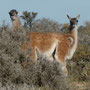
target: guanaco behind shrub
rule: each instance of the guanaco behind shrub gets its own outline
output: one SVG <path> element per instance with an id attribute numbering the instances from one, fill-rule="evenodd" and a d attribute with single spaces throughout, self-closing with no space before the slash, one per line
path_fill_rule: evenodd
<path id="1" fill-rule="evenodd" d="M 76 49 L 78 40 L 78 30 L 77 32 L 78 27 L 77 25 L 79 17 L 81 16 L 79 15 L 75 18 L 71 18 L 68 14 L 67 16 L 70 22 L 70 29 L 68 34 L 64 34 L 51 32 L 48 33 L 44 32 L 31 32 L 27 34 L 27 37 L 31 39 L 29 43 L 24 45 L 23 44 L 23 49 L 26 50 L 31 47 L 32 49 L 32 53 L 31 57 L 32 61 L 38 60 L 37 59 L 37 51 L 44 56 L 48 58 L 52 61 L 52 60 L 56 60 L 60 62 L 63 66 L 64 71 L 67 72 L 66 65 L 66 61 L 67 59 L 71 59 Z M 26 59 L 25 66 L 27 66 L 27 61 Z"/>
<path id="2" fill-rule="evenodd" d="M 14 9 L 9 12 L 9 13 L 11 20 L 13 24 L 14 29 L 20 29 L 22 26 L 20 19 L 18 15 L 18 11 Z"/>

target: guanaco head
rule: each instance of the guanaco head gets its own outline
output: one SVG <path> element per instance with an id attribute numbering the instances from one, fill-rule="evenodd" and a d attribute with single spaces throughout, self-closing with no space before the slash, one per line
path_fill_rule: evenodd
<path id="1" fill-rule="evenodd" d="M 77 26 L 79 17 L 80 17 L 80 13 L 77 17 L 73 18 L 71 18 L 68 14 L 67 16 L 70 21 L 70 28 L 71 30 L 75 28 Z"/>
<path id="2" fill-rule="evenodd" d="M 12 21 L 16 20 L 18 16 L 18 12 L 14 9 L 10 11 L 9 14 Z"/>
<path id="3" fill-rule="evenodd" d="M 14 29 L 15 28 L 21 28 L 22 25 L 18 15 L 18 11 L 14 9 L 10 11 L 9 14 L 13 24 Z"/>

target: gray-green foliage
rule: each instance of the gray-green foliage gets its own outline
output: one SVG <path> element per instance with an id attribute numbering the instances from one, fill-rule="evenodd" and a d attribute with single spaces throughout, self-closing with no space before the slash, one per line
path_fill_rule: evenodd
<path id="1" fill-rule="evenodd" d="M 32 64 L 29 59 L 29 64 L 27 68 L 25 68 L 24 69 L 23 64 L 26 58 L 25 57 L 28 52 L 26 51 L 25 53 L 21 48 L 22 44 L 26 43 L 28 40 L 26 37 L 26 33 L 27 33 L 26 29 L 24 30 L 17 30 L 17 32 L 12 32 L 12 29 L 9 29 L 1 27 L 0 32 L 0 82 L 3 84 L 11 83 L 19 85 L 19 84 L 24 85 L 21 83 L 25 83 L 32 86 L 38 87 L 42 86 L 40 87 L 49 86 L 47 87 L 52 88 L 51 90 L 55 89 L 62 90 L 70 90 L 66 88 L 68 88 L 68 85 L 66 81 L 68 81 L 66 77 L 64 75 L 61 69 L 61 65 L 56 62 L 57 61 L 51 62 L 46 59 L 47 58 L 41 58 L 43 57 L 39 55 L 39 56 L 38 60 L 34 63 Z M 76 52 L 73 57 L 72 60 L 68 61 L 67 66 L 69 73 L 69 78 L 73 80 L 74 81 L 88 81 L 90 84 L 90 35 L 89 29 L 90 27 L 90 23 L 86 23 L 86 25 L 84 26 L 80 26 L 78 32 L 79 30 L 79 45 Z M 32 29 L 31 27 L 30 32 L 61 32 L 68 29 L 68 25 L 67 23 L 65 27 L 63 27 L 59 24 L 58 23 L 48 19 L 45 18 L 43 19 L 32 22 L 34 23 Z M 73 87 L 75 86 L 70 86 Z M 61 26 L 62 28 L 61 30 Z"/>
<path id="2" fill-rule="evenodd" d="M 21 17 L 24 21 L 24 27 L 27 28 L 31 28 L 32 26 L 32 24 L 37 15 L 37 13 L 35 12 L 30 12 L 24 11 L 22 16 Z"/>
<path id="3" fill-rule="evenodd" d="M 29 60 L 29 64 L 27 68 L 25 68 L 23 67 L 23 63 L 24 63 L 26 59 L 25 57 L 27 52 L 25 52 L 22 50 L 22 46 L 25 42 L 26 44 L 28 40 L 26 37 L 26 32 L 23 28 L 23 30 L 17 30 L 17 33 L 15 30 L 15 33 L 12 29 L 8 29 L 2 30 L 1 28 L 0 33 L 0 81 L 3 85 L 7 85 L 10 84 L 8 85 L 14 84 L 12 85 L 17 85 L 21 84 L 23 86 L 25 82 L 28 85 L 32 86 L 36 87 L 34 86 L 41 87 L 48 86 L 53 89 L 55 90 L 56 89 L 61 90 L 59 89 L 64 90 L 68 90 L 66 89 L 70 87 L 68 86 L 67 82 L 67 79 L 61 69 L 62 66 L 58 63 L 56 61 L 52 62 L 46 59 L 47 58 L 41 58 L 43 57 L 39 55 L 39 56 L 38 60 L 34 63 L 32 64 Z"/>
<path id="4" fill-rule="evenodd" d="M 41 18 L 43 19 L 36 20 L 34 23 L 33 27 L 31 29 L 32 32 L 61 32 L 60 28 L 62 27 L 60 23 L 59 25 L 59 23 L 52 20 L 45 18 Z"/>
<path id="5" fill-rule="evenodd" d="M 21 45 L 27 41 L 27 37 L 26 39 L 25 34 L 26 32 L 25 31 L 21 31 L 15 32 L 11 31 L 8 29 L 6 30 L 0 30 L 0 82 L 5 83 L 15 82 L 14 81 L 15 79 L 19 79 L 18 78 L 21 74 L 21 68 L 23 67 L 21 67 L 23 63 L 20 63 L 24 60 L 25 56 L 25 53 L 23 53 L 23 49 L 22 51 L 20 44 Z"/>
<path id="6" fill-rule="evenodd" d="M 60 90 L 65 90 L 69 89 L 69 84 L 66 82 L 68 82 L 66 77 L 62 71 L 61 69 L 62 65 L 59 63 L 55 61 L 53 62 L 50 61 L 45 58 L 39 57 L 37 61 L 33 64 L 29 64 L 28 69 L 25 69 L 26 74 L 25 72 L 24 75 L 25 79 L 24 77 L 25 81 L 25 83 L 28 83 L 29 85 L 33 85 L 32 84 L 36 86 L 41 86 L 39 87 L 43 86 L 47 86 L 47 85 L 51 88 L 55 90 L 55 89 L 59 90 L 62 89 Z"/>

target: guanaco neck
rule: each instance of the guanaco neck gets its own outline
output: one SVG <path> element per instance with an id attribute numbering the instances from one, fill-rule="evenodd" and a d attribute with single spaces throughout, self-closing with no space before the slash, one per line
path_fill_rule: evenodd
<path id="1" fill-rule="evenodd" d="M 76 43 L 77 46 L 78 38 L 78 33 L 77 29 L 78 31 L 78 26 L 76 24 L 73 29 L 71 25 L 70 28 L 69 34 L 71 34 L 74 38 L 75 42 L 73 43 Z"/>
<path id="2" fill-rule="evenodd" d="M 13 24 L 14 28 L 21 28 L 22 24 L 21 26 L 21 22 L 18 16 L 14 21 L 13 19 Z"/>

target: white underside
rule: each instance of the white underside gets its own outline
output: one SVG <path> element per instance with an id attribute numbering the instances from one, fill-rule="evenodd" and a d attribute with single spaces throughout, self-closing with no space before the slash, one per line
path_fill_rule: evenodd
<path id="1" fill-rule="evenodd" d="M 74 30 L 73 30 L 75 35 L 75 42 L 72 48 L 71 49 L 69 54 L 68 55 L 67 57 L 66 55 L 66 60 L 69 59 L 71 59 L 77 47 L 77 28 L 79 27 L 75 26 Z M 74 40 L 73 40 L 70 38 L 73 42 Z"/>
<path id="2" fill-rule="evenodd" d="M 40 54 L 41 55 L 46 58 L 52 61 L 53 61 L 52 53 L 53 53 L 57 45 L 57 40 L 56 42 L 52 44 L 51 48 L 45 52 L 38 50 Z"/>
<path id="3" fill-rule="evenodd" d="M 70 51 L 69 55 L 67 57 L 66 55 L 66 60 L 69 59 L 71 59 L 76 49 L 77 45 L 77 43 L 75 43 L 75 44 Z"/>

